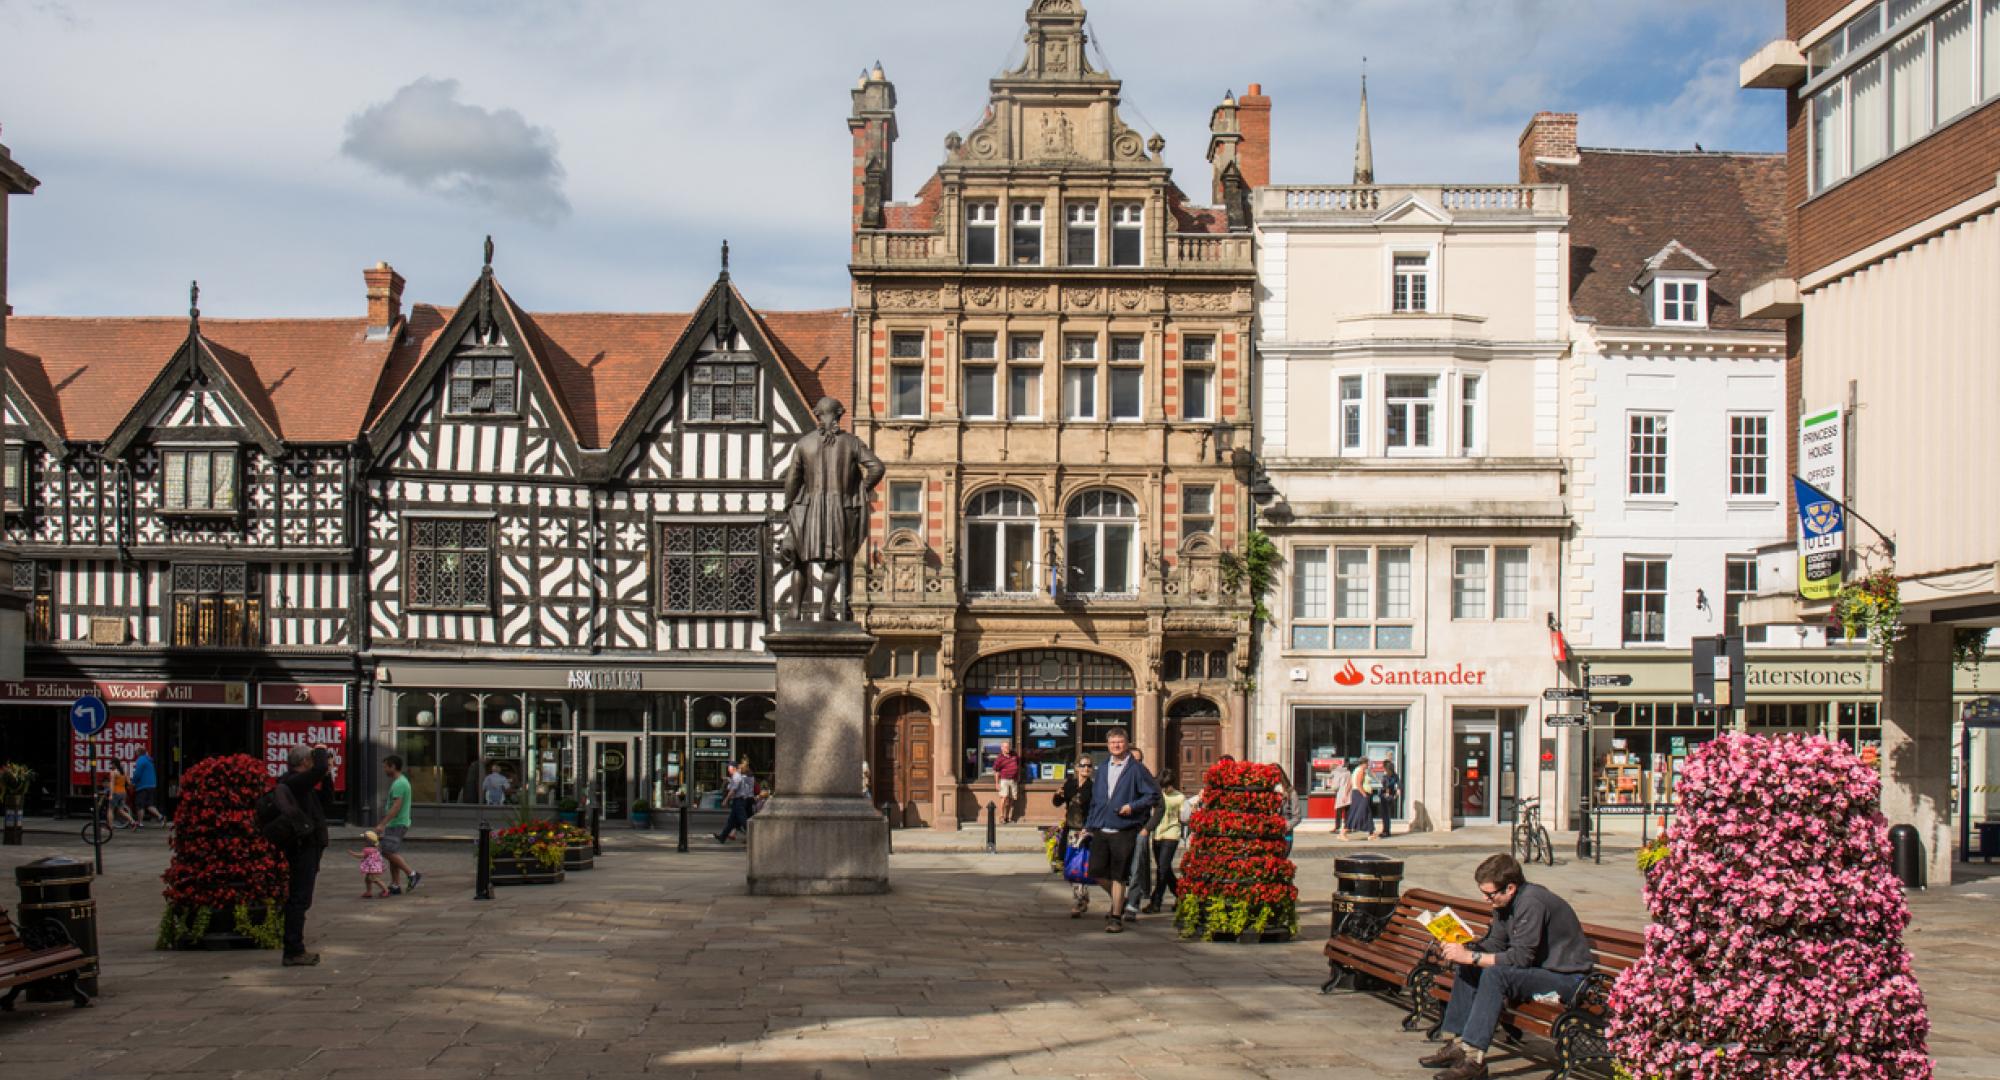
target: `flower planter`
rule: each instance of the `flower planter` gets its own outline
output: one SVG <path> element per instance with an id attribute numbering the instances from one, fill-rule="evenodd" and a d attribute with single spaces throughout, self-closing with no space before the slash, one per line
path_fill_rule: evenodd
<path id="1" fill-rule="evenodd" d="M 509 855 L 495 855 L 492 860 L 491 883 L 496 886 L 554 884 L 563 882 L 566 870 L 561 865 L 552 869 L 529 857 Z"/>
<path id="2" fill-rule="evenodd" d="M 650 830 L 652 826 L 652 817 L 650 811 L 642 811 L 634 810 L 630 812 L 629 825 L 636 830 Z"/>
<path id="3" fill-rule="evenodd" d="M 200 928 L 199 936 L 161 934 L 162 947 L 183 950 L 218 950 L 275 947 L 239 930 L 234 910 L 203 907 L 195 910 L 185 924 L 189 930 Z M 262 925 L 275 913 L 271 904 L 251 904 L 245 912 L 249 923 Z"/>
<path id="4" fill-rule="evenodd" d="M 580 811 L 576 810 L 558 810 L 557 815 L 558 820 L 565 824 L 575 825 L 580 824 Z"/>
<path id="5" fill-rule="evenodd" d="M 564 850 L 563 869 L 567 871 L 586 871 L 594 868 L 594 853 L 591 844 L 587 842 L 578 842 L 566 845 Z"/>

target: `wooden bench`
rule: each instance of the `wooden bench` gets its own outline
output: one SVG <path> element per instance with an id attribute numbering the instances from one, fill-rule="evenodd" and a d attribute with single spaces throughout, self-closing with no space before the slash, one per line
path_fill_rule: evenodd
<path id="1" fill-rule="evenodd" d="M 1429 1019 L 1428 1037 L 1437 1037 L 1456 972 L 1438 956 L 1432 936 L 1417 921 L 1418 914 L 1449 905 L 1477 936 L 1483 936 L 1493 919 L 1492 905 L 1480 899 L 1451 896 L 1417 888 L 1404 893 L 1393 915 L 1378 925 L 1346 926 L 1350 933 L 1376 932 L 1371 941 L 1337 935 L 1325 947 L 1330 963 L 1352 975 L 1366 976 L 1390 984 L 1390 995 L 1410 1010 L 1402 1024 L 1409 1031 Z M 1641 955 L 1644 937 L 1636 932 L 1584 923 L 1583 928 L 1596 965 L 1567 1006 L 1530 1001 L 1511 1004 L 1502 1011 L 1499 1031 L 1514 1048 L 1527 1052 L 1523 1037 L 1530 1033 L 1548 1038 L 1556 1048 L 1555 1076 L 1566 1078 L 1591 1065 L 1608 1065 L 1611 1059 L 1604 1033 L 1609 992 L 1617 974 Z"/>
<path id="2" fill-rule="evenodd" d="M 27 985 L 47 980 L 56 980 L 66 988 L 77 1008 L 87 1007 L 92 1003 L 79 984 L 78 973 L 91 965 L 92 960 L 71 942 L 67 931 L 60 923 L 48 920 L 19 932 L 4 909 L 0 909 L 0 988 L 7 991 L 0 999 L 0 1011 L 11 1011 L 15 999 Z"/>

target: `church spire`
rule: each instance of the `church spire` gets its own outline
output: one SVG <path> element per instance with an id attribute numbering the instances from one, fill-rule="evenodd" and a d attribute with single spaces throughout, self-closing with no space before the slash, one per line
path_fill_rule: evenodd
<path id="1" fill-rule="evenodd" d="M 1374 184 L 1374 174 L 1365 69 L 1366 60 L 1364 56 L 1355 152 L 1353 184 L 1358 185 Z"/>

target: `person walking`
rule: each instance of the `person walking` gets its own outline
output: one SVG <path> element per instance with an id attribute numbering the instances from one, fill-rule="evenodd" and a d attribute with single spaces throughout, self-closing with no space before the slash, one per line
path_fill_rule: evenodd
<path id="1" fill-rule="evenodd" d="M 164 822 L 166 818 L 157 805 L 158 786 L 157 770 L 149 751 L 143 751 L 131 765 L 129 778 L 132 787 L 137 824 L 142 828 L 148 819 Z"/>
<path id="2" fill-rule="evenodd" d="M 1352 793 L 1352 777 L 1345 760 L 1340 758 L 1329 775 L 1328 785 L 1334 793 L 1337 840 L 1347 840 Z"/>
<path id="3" fill-rule="evenodd" d="M 1443 959 L 1457 967 L 1450 998 L 1439 1028 L 1448 1039 L 1444 1047 L 1418 1060 L 1424 1067 L 1445 1069 L 1438 1080 L 1487 1080 L 1485 1058 L 1504 1004 L 1550 995 L 1567 1005 L 1595 964 L 1591 948 L 1572 906 L 1547 888 L 1526 882 L 1519 863 L 1508 853 L 1490 855 L 1473 873 L 1482 896 L 1494 906 L 1493 918 L 1485 937 L 1473 944 L 1444 944 L 1437 948 Z"/>
<path id="4" fill-rule="evenodd" d="M 1135 847 L 1131 871 L 1127 881 L 1126 899 L 1123 917 L 1126 922 L 1135 922 L 1151 892 L 1153 875 L 1151 833 L 1160 820 L 1161 808 L 1156 804 L 1142 826 Z M 1145 755 L 1135 746 L 1130 752 L 1133 759 L 1143 765 Z"/>
<path id="5" fill-rule="evenodd" d="M 398 895 L 406 891 L 413 894 L 419 886 L 422 875 L 414 870 L 402 853 L 405 839 L 412 822 L 411 811 L 412 787 L 404 771 L 404 764 L 400 756 L 390 755 L 383 759 L 383 769 L 390 782 L 385 802 L 385 811 L 375 830 L 380 834 L 382 852 L 390 865 L 389 894 Z M 406 881 L 406 885 L 398 885 L 398 874 Z"/>
<path id="6" fill-rule="evenodd" d="M 327 822 L 320 792 L 330 773 L 330 755 L 326 746 L 293 745 L 287 752 L 288 771 L 280 780 L 304 820 L 299 839 L 279 849 L 288 862 L 288 893 L 283 908 L 283 966 L 309 966 L 319 963 L 319 954 L 306 951 L 303 934 L 306 914 L 312 904 L 317 875 L 328 840 Z"/>
<path id="7" fill-rule="evenodd" d="M 1152 832 L 1152 853 L 1154 883 L 1149 901 L 1144 910 L 1148 913 L 1160 913 L 1162 897 L 1170 890 L 1173 894 L 1176 909 L 1178 905 L 1178 882 L 1174 867 L 1177 850 L 1183 837 L 1187 812 L 1187 798 L 1178 788 L 1176 775 L 1164 772 L 1160 780 L 1161 809 Z"/>
<path id="8" fill-rule="evenodd" d="M 1090 870 L 1092 878 L 1110 894 L 1111 906 L 1106 918 L 1106 933 L 1120 933 L 1123 929 L 1121 914 L 1125 905 L 1127 884 L 1140 835 L 1160 794 L 1152 775 L 1129 751 L 1129 734 L 1125 728 L 1112 728 L 1105 737 L 1108 754 L 1093 787 L 1088 823 L 1090 834 Z"/>
<path id="9" fill-rule="evenodd" d="M 1065 778 L 1062 789 L 1053 796 L 1053 804 L 1065 808 L 1065 818 L 1059 834 L 1058 863 L 1066 868 L 1070 850 L 1084 843 L 1093 793 L 1094 763 L 1085 757 L 1079 761 Z M 1089 904 L 1089 884 L 1072 883 L 1073 901 L 1071 917 L 1078 918 L 1087 912 Z"/>
<path id="10" fill-rule="evenodd" d="M 1369 761 L 1364 759 L 1358 763 L 1351 775 L 1352 794 L 1349 804 L 1348 831 L 1363 840 L 1373 840 L 1373 826 L 1370 808 L 1372 789 Z"/>
<path id="11" fill-rule="evenodd" d="M 114 822 L 121 821 L 127 826 L 142 827 L 136 820 L 128 808 L 131 795 L 130 782 L 124 773 L 114 768 L 106 771 L 109 795 L 109 816 Z"/>
<path id="12" fill-rule="evenodd" d="M 729 808 L 729 816 L 722 831 L 714 838 L 720 843 L 727 843 L 747 827 L 756 795 L 755 781 L 747 761 L 729 766 L 729 777 L 725 785 L 724 796 Z"/>
<path id="13" fill-rule="evenodd" d="M 489 807 L 503 806 L 513 791 L 513 784 L 505 774 L 500 763 L 494 760 L 489 765 L 489 771 L 481 783 L 481 795 L 482 803 Z"/>
<path id="14" fill-rule="evenodd" d="M 1006 823 L 1012 822 L 1016 803 L 1020 798 L 1020 776 L 1022 765 L 1021 757 L 1015 752 L 1012 740 L 1005 740 L 993 765 L 999 799 L 999 822 Z"/>
<path id="15" fill-rule="evenodd" d="M 1380 786 L 1380 810 L 1378 814 L 1381 823 L 1379 836 L 1387 840 L 1391 834 L 1391 822 L 1398 809 L 1402 793 L 1402 783 L 1394 761 L 1391 759 L 1384 762 L 1385 767 Z"/>

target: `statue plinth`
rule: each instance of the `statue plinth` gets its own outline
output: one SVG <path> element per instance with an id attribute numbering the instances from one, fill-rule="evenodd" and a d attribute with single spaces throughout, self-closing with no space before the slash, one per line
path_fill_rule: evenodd
<path id="1" fill-rule="evenodd" d="M 864 792 L 862 764 L 866 754 L 865 665 L 876 639 L 854 622 L 827 621 L 795 623 L 764 637 L 764 647 L 776 660 L 776 791 L 749 828 L 748 890 L 755 895 L 841 895 L 882 893 L 888 890 L 888 842 L 884 822 Z"/>

